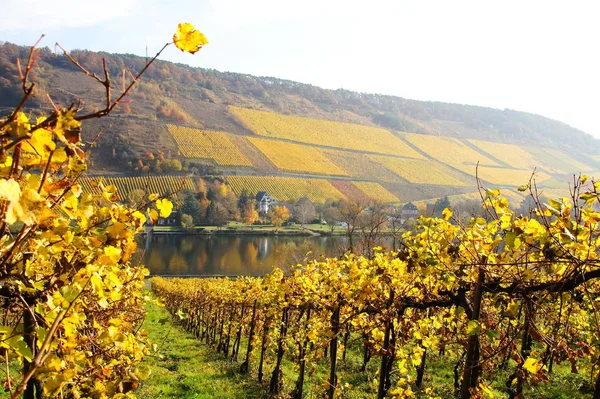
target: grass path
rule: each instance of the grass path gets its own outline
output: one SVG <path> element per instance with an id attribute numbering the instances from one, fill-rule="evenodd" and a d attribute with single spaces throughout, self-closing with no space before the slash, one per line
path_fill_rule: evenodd
<path id="1" fill-rule="evenodd" d="M 197 339 L 177 326 L 173 326 L 170 314 L 165 309 L 151 303 L 147 305 L 148 312 L 144 327 L 148 331 L 150 340 L 158 345 L 159 352 L 143 361 L 152 369 L 149 379 L 143 382 L 135 393 L 136 397 L 141 399 L 150 398 L 154 399 L 167 398 L 228 398 L 264 398 L 264 392 L 261 386 L 252 378 L 236 373 L 237 365 L 225 359 L 220 354 L 216 354 L 209 348 L 199 343 Z"/>
<path id="2" fill-rule="evenodd" d="M 152 370 L 149 377 L 134 393 L 138 399 L 186 398 L 255 399 L 268 397 L 264 387 L 259 384 L 253 375 L 248 376 L 238 373 L 239 363 L 228 360 L 173 323 L 172 316 L 163 308 L 148 302 L 144 328 L 148 333 L 149 339 L 158 345 L 158 353 L 148 357 L 143 361 Z M 585 374 L 572 374 L 567 361 L 557 366 L 551 383 L 528 385 L 526 391 L 526 397 L 534 399 L 582 399 L 591 397 L 592 388 Z M 353 348 L 348 353 L 348 362 L 340 370 L 340 378 L 352 387 L 341 396 L 346 399 L 364 399 L 374 397 L 376 386 L 372 386 L 369 382 L 375 379 L 378 365 L 377 360 L 369 363 L 369 371 L 366 375 L 358 371 L 362 359 L 359 348 Z M 428 363 L 424 385 L 433 387 L 441 398 L 446 399 L 454 398 L 452 386 L 453 377 L 452 364 L 440 359 L 432 359 Z M 326 365 L 321 364 L 315 371 L 311 381 L 305 385 L 306 399 L 312 399 L 323 397 L 323 383 L 328 378 Z M 290 392 L 297 376 L 293 363 L 284 359 L 283 366 L 285 392 Z M 491 385 L 498 398 L 506 397 L 506 392 L 502 389 L 508 373 L 516 366 L 512 363 L 507 372 Z M 267 364 L 267 370 L 271 370 L 271 364 Z M 267 380 L 271 375 L 267 371 Z"/>

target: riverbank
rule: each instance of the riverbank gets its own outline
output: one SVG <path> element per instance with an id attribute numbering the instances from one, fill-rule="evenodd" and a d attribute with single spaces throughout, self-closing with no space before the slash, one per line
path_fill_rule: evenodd
<path id="1" fill-rule="evenodd" d="M 169 235 L 244 235 L 267 236 L 342 236 L 346 234 L 346 230 L 341 227 L 335 227 L 332 232 L 331 228 L 325 225 L 313 224 L 302 225 L 292 224 L 276 228 L 274 225 L 251 225 L 234 222 L 221 227 L 215 226 L 196 226 L 190 229 L 185 229 L 180 226 L 167 226 L 159 225 L 151 226 L 143 234 Z"/>

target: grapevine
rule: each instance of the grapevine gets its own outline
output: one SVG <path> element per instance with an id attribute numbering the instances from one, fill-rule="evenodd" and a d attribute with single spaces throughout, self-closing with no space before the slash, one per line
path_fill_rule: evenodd
<path id="1" fill-rule="evenodd" d="M 316 395 L 334 399 L 344 387 L 340 372 L 349 340 L 361 340 L 364 348 L 364 366 L 377 357 L 379 371 L 373 386 L 373 397 L 411 398 L 418 393 L 423 397 L 435 398 L 447 394 L 427 385 L 425 364 L 432 358 L 455 364 L 454 395 L 462 399 L 492 397 L 499 384 L 510 398 L 522 397 L 526 390 L 555 377 L 551 371 L 556 363 L 570 362 L 574 368 L 589 375 L 595 389 L 594 398 L 600 397 L 598 298 L 600 291 L 600 262 L 597 249 L 600 215 L 597 211 L 600 183 L 586 184 L 588 178 L 584 175 L 578 181 L 572 197 L 541 203 L 534 184 L 529 193 L 536 199 L 537 211 L 532 217 L 517 216 L 510 208 L 508 200 L 497 190 L 486 190 L 482 203 L 488 218 L 474 218 L 464 226 L 455 220 L 451 210 L 444 210 L 442 218 L 419 218 L 415 231 L 404 234 L 402 248 L 397 252 L 383 252 L 379 247 L 370 258 L 348 254 L 341 258 L 308 262 L 287 274 L 277 269 L 263 278 L 217 279 L 152 279 L 152 288 L 173 314 L 181 312 L 187 316 L 183 324 L 208 345 L 234 359 L 240 356 L 239 342 L 243 336 L 248 344 L 240 370 L 255 373 L 260 381 L 265 380 L 268 357 L 272 366 L 268 385 L 271 394 L 289 393 L 291 397 L 302 398 L 312 378 L 306 370 L 324 366 L 328 370 L 326 379 L 316 382 L 322 391 Z M 282 361 L 287 358 L 296 363 L 295 385 L 284 386 Z M 504 369 L 511 370 L 507 381 L 498 381 Z"/>

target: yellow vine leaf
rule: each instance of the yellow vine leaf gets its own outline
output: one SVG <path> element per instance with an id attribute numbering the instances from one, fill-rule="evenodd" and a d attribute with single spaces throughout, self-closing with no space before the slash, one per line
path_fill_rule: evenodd
<path id="1" fill-rule="evenodd" d="M 156 224 L 158 220 L 158 213 L 156 210 L 152 209 L 148 209 L 148 215 L 150 219 L 152 224 Z"/>
<path id="2" fill-rule="evenodd" d="M 64 142 L 65 144 L 70 143 L 79 143 L 80 139 L 79 133 L 81 125 L 81 123 L 75 119 L 76 114 L 76 110 L 71 109 L 69 110 L 64 110 L 60 111 L 57 120 L 55 131 L 60 140 Z"/>
<path id="3" fill-rule="evenodd" d="M 204 34 L 197 30 L 195 28 L 191 23 L 180 23 L 177 28 L 176 32 L 173 36 L 173 41 L 177 48 L 185 52 L 193 54 L 201 49 L 204 45 L 208 44 L 208 41 Z"/>
<path id="4" fill-rule="evenodd" d="M 10 202 L 18 202 L 21 195 L 21 190 L 19 184 L 13 178 L 8 180 L 0 180 L 0 198 L 8 200 Z"/>
<path id="5" fill-rule="evenodd" d="M 17 137 L 17 138 L 29 135 L 30 125 L 29 121 L 27 117 L 23 112 L 19 112 L 16 117 L 15 120 L 8 125 L 8 132 L 11 137 Z"/>
<path id="6" fill-rule="evenodd" d="M 543 364 L 540 364 L 538 359 L 530 357 L 524 362 L 523 367 L 524 369 L 533 374 L 537 374 L 543 367 Z"/>
<path id="7" fill-rule="evenodd" d="M 173 205 L 171 201 L 167 199 L 161 199 L 157 200 L 156 205 L 160 212 L 160 217 L 166 218 L 167 217 L 171 214 L 173 207 Z"/>
<path id="8" fill-rule="evenodd" d="M 442 215 L 444 219 L 445 220 L 449 220 L 453 215 L 452 209 L 446 208 L 442 211 Z"/>

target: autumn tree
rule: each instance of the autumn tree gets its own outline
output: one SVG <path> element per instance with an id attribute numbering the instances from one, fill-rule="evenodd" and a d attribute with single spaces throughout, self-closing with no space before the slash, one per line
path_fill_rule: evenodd
<path id="1" fill-rule="evenodd" d="M 268 215 L 271 219 L 272 222 L 276 229 L 280 228 L 290 217 L 289 209 L 285 206 L 276 206 L 270 210 L 269 209 Z"/>
<path id="2" fill-rule="evenodd" d="M 374 247 L 382 245 L 382 238 L 385 227 L 386 228 L 389 215 L 388 206 L 379 202 L 371 201 L 365 208 L 360 215 L 357 227 L 359 234 L 361 251 L 367 256 L 372 256 Z"/>
<path id="3" fill-rule="evenodd" d="M 301 224 L 302 228 L 307 223 L 315 219 L 316 215 L 315 208 L 313 204 L 308 198 L 304 197 L 299 199 L 294 206 L 293 211 L 294 219 Z"/>
<path id="4" fill-rule="evenodd" d="M 243 222 L 252 226 L 258 219 L 259 217 L 258 211 L 256 209 L 256 201 L 253 199 L 249 199 L 243 203 L 242 214 L 242 218 Z"/>
<path id="5" fill-rule="evenodd" d="M 217 226 L 219 229 L 227 223 L 229 213 L 225 206 L 218 202 L 212 201 L 208 207 L 207 212 L 207 223 L 211 225 Z"/>
<path id="6" fill-rule="evenodd" d="M 367 209 L 367 204 L 357 201 L 344 200 L 340 202 L 339 210 L 341 219 L 345 224 L 346 232 L 349 242 L 349 251 L 354 252 L 354 236 L 360 228 L 362 219 L 362 213 Z"/>
<path id="7" fill-rule="evenodd" d="M 337 223 L 341 221 L 342 217 L 340 211 L 337 207 L 330 206 L 323 211 L 323 218 L 329 227 L 332 234 L 334 231 Z"/>

